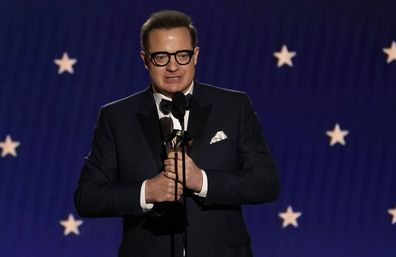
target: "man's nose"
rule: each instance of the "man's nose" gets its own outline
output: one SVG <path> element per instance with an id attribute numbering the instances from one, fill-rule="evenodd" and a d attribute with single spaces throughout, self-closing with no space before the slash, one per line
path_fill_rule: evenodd
<path id="1" fill-rule="evenodd" d="M 174 55 L 169 57 L 171 58 L 170 59 L 168 65 L 166 67 L 167 70 L 170 71 L 175 71 L 179 69 L 179 65 L 176 60 L 176 56 Z"/>

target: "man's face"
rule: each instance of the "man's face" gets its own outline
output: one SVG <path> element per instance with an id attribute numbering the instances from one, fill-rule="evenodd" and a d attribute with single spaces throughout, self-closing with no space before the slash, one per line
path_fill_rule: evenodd
<path id="1" fill-rule="evenodd" d="M 161 67 L 155 66 L 152 62 L 149 55 L 142 51 L 141 53 L 141 57 L 144 62 L 145 68 L 148 70 L 154 85 L 159 92 L 171 97 L 174 92 L 186 90 L 194 78 L 195 72 L 195 66 L 197 63 L 199 48 L 192 49 L 191 38 L 188 29 L 184 27 L 177 27 L 179 28 L 165 29 L 155 29 L 150 32 L 148 39 L 149 47 L 148 51 L 151 53 L 162 51 L 172 53 L 182 50 L 193 50 L 194 54 L 190 62 L 185 65 L 180 65 L 175 59 L 174 55 L 171 56 L 168 64 Z"/>

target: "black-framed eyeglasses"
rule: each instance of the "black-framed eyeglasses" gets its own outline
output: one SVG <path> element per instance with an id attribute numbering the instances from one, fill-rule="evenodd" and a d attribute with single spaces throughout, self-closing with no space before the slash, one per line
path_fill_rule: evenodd
<path id="1" fill-rule="evenodd" d="M 162 67 L 168 65 L 170 61 L 171 55 L 175 56 L 175 58 L 176 62 L 180 65 L 185 65 L 189 64 L 194 54 L 194 50 L 180 50 L 175 52 L 171 53 L 164 51 L 160 51 L 152 53 L 151 53 L 147 51 L 146 52 L 150 58 L 152 63 L 156 66 Z"/>

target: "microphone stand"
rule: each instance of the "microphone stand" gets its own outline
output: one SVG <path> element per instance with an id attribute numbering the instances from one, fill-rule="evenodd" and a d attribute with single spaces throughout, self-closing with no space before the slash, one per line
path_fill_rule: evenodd
<path id="1" fill-rule="evenodd" d="M 180 120 L 181 128 L 181 133 L 182 139 L 181 137 L 182 157 L 182 167 L 183 187 L 183 205 L 184 215 L 187 221 L 187 204 L 186 197 L 187 193 L 186 180 L 186 171 L 185 162 L 186 146 L 184 121 L 184 117 Z M 188 257 L 187 250 L 187 222 L 184 229 L 184 236 L 183 240 L 184 246 L 184 257 Z"/>
<path id="2" fill-rule="evenodd" d="M 181 127 L 181 139 L 182 161 L 182 173 L 183 181 L 182 179 L 183 193 L 183 206 L 184 218 L 186 219 L 186 223 L 184 229 L 184 233 L 182 233 L 182 239 L 184 247 L 183 256 L 186 257 L 188 256 L 188 252 L 187 233 L 187 198 L 186 175 L 185 159 L 186 149 L 186 144 L 185 125 L 184 121 L 185 113 L 187 105 L 187 100 L 185 95 L 181 92 L 175 92 L 172 96 L 172 114 L 179 120 Z M 176 161 L 178 157 L 176 154 Z"/>

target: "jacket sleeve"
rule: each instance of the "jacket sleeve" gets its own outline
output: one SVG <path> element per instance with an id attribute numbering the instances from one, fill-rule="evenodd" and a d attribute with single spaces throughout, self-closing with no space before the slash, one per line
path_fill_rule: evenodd
<path id="1" fill-rule="evenodd" d="M 85 217 L 95 217 L 118 216 L 129 214 L 142 214 L 142 210 L 140 206 L 140 189 L 142 182 L 126 184 L 120 183 L 117 161 L 117 151 L 114 136 L 113 138 L 111 127 L 108 120 L 108 115 L 103 107 L 99 113 L 92 141 L 91 150 L 85 160 L 74 196 L 74 200 L 75 206 L 80 216 Z"/>
<path id="2" fill-rule="evenodd" d="M 237 141 L 237 155 L 240 169 L 232 170 L 205 170 L 208 178 L 208 191 L 206 199 L 203 200 L 204 205 L 212 205 L 219 204 L 230 205 L 253 204 L 275 201 L 279 194 L 279 183 L 276 166 L 262 134 L 262 130 L 256 114 L 246 94 L 243 94 L 240 98 L 240 108 Z"/>

